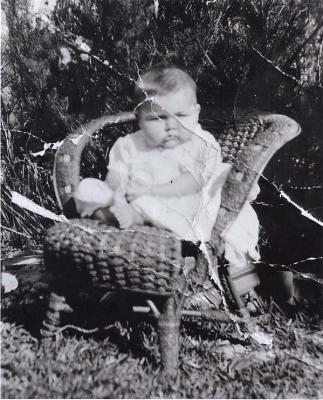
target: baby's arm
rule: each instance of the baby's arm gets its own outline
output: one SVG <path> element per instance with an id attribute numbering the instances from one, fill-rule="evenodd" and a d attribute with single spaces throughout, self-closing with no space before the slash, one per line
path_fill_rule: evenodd
<path id="1" fill-rule="evenodd" d="M 163 184 L 153 185 L 143 185 L 137 182 L 132 182 L 129 187 L 127 191 L 127 198 L 131 201 L 139 197 L 146 195 L 154 196 L 159 197 L 175 197 L 184 196 L 192 194 L 197 193 L 201 190 L 201 187 L 191 173 L 186 172 L 178 177 L 174 178 L 171 182 Z"/>
<path id="2" fill-rule="evenodd" d="M 111 170 L 113 169 L 109 170 L 105 180 L 105 182 L 114 192 L 118 190 L 120 187 L 121 179 L 120 175 L 117 170 Z"/>
<path id="3" fill-rule="evenodd" d="M 114 199 L 113 203 L 118 206 L 125 205 L 127 202 L 125 198 L 125 188 L 127 184 L 129 177 L 129 166 L 127 160 L 129 157 L 129 151 L 128 146 L 129 142 L 129 138 L 119 138 L 116 142 L 112 147 L 109 154 L 109 159 L 108 172 L 106 177 L 105 182 L 114 192 Z"/>
<path id="4" fill-rule="evenodd" d="M 156 185 L 151 186 L 150 194 L 154 196 L 167 197 L 171 197 L 184 196 L 192 194 L 197 193 L 201 190 L 201 187 L 191 173 L 186 172 L 181 175 L 168 183 Z"/>

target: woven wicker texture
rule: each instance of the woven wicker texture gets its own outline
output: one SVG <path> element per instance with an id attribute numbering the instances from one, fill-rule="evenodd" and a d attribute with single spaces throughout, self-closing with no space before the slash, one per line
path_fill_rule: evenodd
<path id="1" fill-rule="evenodd" d="M 71 277 L 71 282 L 76 280 L 93 285 L 104 285 L 108 289 L 122 289 L 168 295 L 183 284 L 183 274 L 182 243 L 166 230 L 150 227 L 135 227 L 131 230 L 117 230 L 95 221 L 85 220 L 71 220 L 71 224 L 58 224 L 49 230 L 45 242 L 45 264 L 56 273 Z M 221 145 L 224 160 L 232 163 L 234 168 L 230 172 L 222 193 L 222 205 L 212 235 L 210 246 L 213 256 L 222 255 L 221 235 L 224 230 L 235 218 L 245 202 L 253 184 L 257 181 L 259 174 L 275 151 L 299 133 L 298 125 L 287 117 L 271 115 L 250 115 L 240 116 L 237 125 L 229 125 L 217 139 Z M 98 128 L 98 123 L 95 121 L 83 129 L 88 133 L 79 136 L 76 143 L 67 138 L 57 152 L 54 175 L 56 191 L 62 205 L 69 200 L 79 181 L 79 173 L 81 153 L 94 130 Z M 200 254 L 195 272 L 191 278 L 192 286 L 199 287 L 206 278 L 207 263 Z M 106 124 L 131 120 L 128 113 L 124 119 L 109 117 Z"/>
<path id="2" fill-rule="evenodd" d="M 211 236 L 210 245 L 222 252 L 222 234 L 237 217 L 244 204 L 248 201 L 248 197 L 253 187 L 257 182 L 260 175 L 270 159 L 283 145 L 298 135 L 301 130 L 298 124 L 291 119 L 282 115 L 268 114 L 266 115 L 259 115 L 257 119 L 261 121 L 261 125 L 253 123 L 253 119 L 249 119 L 250 123 L 242 128 L 238 128 L 234 131 L 230 130 L 227 137 L 237 137 L 242 143 L 232 163 L 233 167 L 229 174 L 222 190 L 221 206 Z M 244 138 L 247 134 L 248 139 Z M 236 148 L 233 142 L 233 148 Z"/>
<path id="3" fill-rule="evenodd" d="M 70 281 L 71 285 L 101 286 L 109 290 L 126 290 L 159 294 L 168 296 L 177 290 L 182 291 L 186 278 L 182 253 L 182 242 L 175 238 L 170 232 L 152 227 L 135 226 L 133 230 L 119 230 L 115 228 L 110 228 L 98 221 L 86 219 L 73 219 L 70 224 L 58 223 L 48 230 L 44 245 L 44 257 L 46 265 L 56 276 L 62 276 Z M 195 278 L 193 284 L 196 288 L 197 281 L 202 282 L 206 274 L 203 270 L 208 266 L 204 262 L 196 271 Z"/>
<path id="4" fill-rule="evenodd" d="M 257 133 L 264 130 L 264 125 L 261 119 L 255 116 L 245 115 L 239 122 L 237 121 L 233 126 L 229 125 L 224 130 L 218 137 L 218 141 L 221 147 L 221 151 L 224 162 L 234 163 L 237 158 L 241 153 L 243 149 L 244 149 Z"/>

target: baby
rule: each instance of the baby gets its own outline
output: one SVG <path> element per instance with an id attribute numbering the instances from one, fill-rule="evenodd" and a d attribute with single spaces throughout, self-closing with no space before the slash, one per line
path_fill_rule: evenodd
<path id="1" fill-rule="evenodd" d="M 222 162 L 220 146 L 209 132 L 203 130 L 198 123 L 200 106 L 197 102 L 195 82 L 187 73 L 176 67 L 155 67 L 151 68 L 140 77 L 135 90 L 136 114 L 140 130 L 117 140 L 110 152 L 107 178 L 105 182 L 89 178 L 81 182 L 74 195 L 77 208 L 81 216 L 91 215 L 99 209 L 99 218 L 105 220 L 103 206 L 116 217 L 121 228 L 128 228 L 136 224 L 150 223 L 171 230 L 180 238 L 192 241 L 208 241 L 220 206 L 222 186 L 231 166 Z M 258 239 L 258 222 L 255 212 L 247 203 L 226 235 L 226 258 L 230 258 L 236 264 L 245 265 L 246 253 L 253 258 L 260 257 L 255 249 Z"/>

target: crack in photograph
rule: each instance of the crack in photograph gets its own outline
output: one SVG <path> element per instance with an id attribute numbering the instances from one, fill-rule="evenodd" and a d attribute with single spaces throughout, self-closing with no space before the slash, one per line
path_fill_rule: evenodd
<path id="1" fill-rule="evenodd" d="M 248 398 L 323 399 L 323 1 L 311 0 L 1 0 L 1 397 L 5 399 L 204 398 L 240 399 Z"/>

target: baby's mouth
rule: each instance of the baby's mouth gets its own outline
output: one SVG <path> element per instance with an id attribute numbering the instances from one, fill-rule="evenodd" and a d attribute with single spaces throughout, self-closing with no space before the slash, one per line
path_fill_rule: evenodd
<path id="1" fill-rule="evenodd" d="M 174 141 L 178 141 L 179 140 L 177 136 L 169 136 L 165 138 L 164 142 Z"/>

